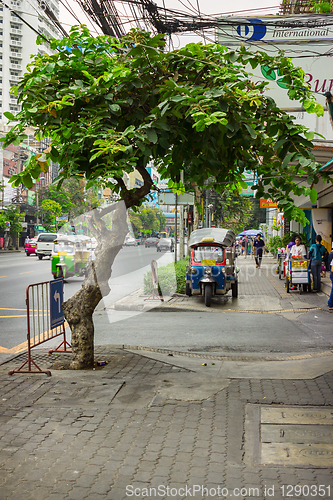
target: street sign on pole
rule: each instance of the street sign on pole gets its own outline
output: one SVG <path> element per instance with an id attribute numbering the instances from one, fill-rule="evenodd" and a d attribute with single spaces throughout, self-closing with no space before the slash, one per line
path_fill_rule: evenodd
<path id="1" fill-rule="evenodd" d="M 50 281 L 50 328 L 52 329 L 58 327 L 64 323 L 64 319 L 63 312 L 61 306 L 63 302 L 63 278 L 58 278 Z"/>
<path id="2" fill-rule="evenodd" d="M 159 194 L 158 201 L 160 205 L 175 205 L 176 203 L 176 194 L 172 192 L 160 192 Z M 177 195 L 177 205 L 194 205 L 194 194 L 192 193 L 186 193 L 182 195 Z"/>

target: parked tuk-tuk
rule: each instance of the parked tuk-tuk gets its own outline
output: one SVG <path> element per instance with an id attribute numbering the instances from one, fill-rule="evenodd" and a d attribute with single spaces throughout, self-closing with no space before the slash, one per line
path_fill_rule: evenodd
<path id="1" fill-rule="evenodd" d="M 51 258 L 51 271 L 54 278 L 64 277 L 65 278 L 75 276 L 85 276 L 85 267 L 92 257 L 92 247 L 91 238 L 86 236 L 72 235 L 59 235 L 54 242 Z"/>
<path id="2" fill-rule="evenodd" d="M 235 250 L 233 246 L 235 239 L 235 235 L 231 230 L 215 228 L 206 228 L 193 231 L 190 237 L 189 244 L 190 253 L 189 256 L 189 263 L 186 270 L 186 293 L 188 296 L 195 295 L 200 295 L 204 296 L 206 306 L 210 308 L 212 295 L 225 295 L 231 288 L 232 292 L 232 297 L 238 297 L 238 289 L 237 274 L 235 264 Z"/>

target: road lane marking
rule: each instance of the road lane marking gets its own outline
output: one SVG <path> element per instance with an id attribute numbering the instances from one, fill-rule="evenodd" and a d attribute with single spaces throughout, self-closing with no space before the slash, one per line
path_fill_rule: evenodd
<path id="1" fill-rule="evenodd" d="M 17 353 L 21 351 L 26 350 L 28 345 L 27 341 L 24 342 L 10 349 L 3 347 L 0 346 L 0 353 Z"/>
<path id="2" fill-rule="evenodd" d="M 27 272 L 22 272 L 18 274 L 24 274 L 33 273 L 36 271 L 29 271 Z"/>
<path id="3" fill-rule="evenodd" d="M 0 310 L 16 311 L 26 311 L 26 308 L 22 309 L 23 308 L 0 308 Z"/>
<path id="4" fill-rule="evenodd" d="M 0 276 L 0 278 L 6 278 L 8 276 Z"/>
<path id="5" fill-rule="evenodd" d="M 28 349 L 28 342 L 26 341 L 22 343 L 12 348 L 7 348 L 0 346 L 0 353 L 5 353 L 14 354 Z M 47 331 L 40 334 L 40 338 L 44 338 L 44 337 L 47 333 Z M 47 340 L 51 340 L 61 336 L 62 332 L 58 335 L 53 337 Z M 65 328 L 69 326 L 66 320 L 64 324 Z M 47 341 L 46 339 L 45 342 Z"/>
<path id="6" fill-rule="evenodd" d="M 0 316 L 0 318 L 15 318 L 22 317 L 26 317 L 26 314 L 22 315 L 14 315 Z"/>

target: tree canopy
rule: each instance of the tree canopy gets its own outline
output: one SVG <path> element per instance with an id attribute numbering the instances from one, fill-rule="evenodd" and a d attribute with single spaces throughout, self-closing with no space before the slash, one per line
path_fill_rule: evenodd
<path id="1" fill-rule="evenodd" d="M 104 36 L 92 37 L 86 27 L 72 27 L 69 38 L 51 41 L 52 55 L 36 54 L 15 91 L 22 109 L 15 117 L 10 113 L 3 113 L 11 120 L 18 121 L 4 139 L 5 145 L 22 142 L 26 126 L 35 127 L 38 138 L 50 137 L 52 146 L 42 154 L 32 157 L 23 172 L 12 177 L 15 186 L 22 182 L 29 187 L 42 170 L 46 170 L 50 159 L 60 164 L 59 181 L 84 174 L 90 185 L 100 182 L 118 192 L 128 208 L 139 204 L 154 186 L 145 166 L 151 159 L 172 188 L 181 190 L 180 172 L 185 171 L 185 179 L 202 187 L 207 179 L 217 192 L 227 188 L 235 192 L 240 189 L 245 169 L 257 172 L 256 197 L 268 196 L 277 201 L 287 217 L 305 223 L 304 213 L 293 205 L 293 195 L 310 194 L 313 201 L 316 197 L 314 186 L 320 176 L 327 179 L 329 174 L 320 171 L 311 151 L 314 134 L 302 125 L 293 123 L 292 117 L 278 108 L 273 100 L 264 94 L 265 82 L 254 84 L 249 75 L 250 69 L 262 65 L 277 69 L 283 76 L 290 98 L 300 100 L 307 111 L 323 115 L 323 107 L 316 103 L 312 93 L 304 87 L 303 71 L 281 54 L 275 58 L 262 52 L 250 53 L 244 45 L 234 51 L 217 44 L 192 43 L 181 49 L 166 53 L 164 36 L 131 30 L 121 41 Z M 131 172 L 133 168 L 138 169 L 144 184 L 136 189 L 127 189 L 123 179 L 123 172 Z M 308 185 L 298 182 L 307 178 Z"/>
<path id="2" fill-rule="evenodd" d="M 165 229 L 166 219 L 162 211 L 158 209 L 151 207 L 147 206 L 143 206 L 134 211 L 130 211 L 129 214 L 130 221 L 135 234 L 141 233 L 148 234 L 157 233 Z"/>

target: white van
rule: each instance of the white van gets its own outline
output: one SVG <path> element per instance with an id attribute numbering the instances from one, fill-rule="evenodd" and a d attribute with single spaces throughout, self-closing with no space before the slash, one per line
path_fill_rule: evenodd
<path id="1" fill-rule="evenodd" d="M 57 234 L 55 233 L 40 233 L 37 237 L 37 241 L 36 254 L 40 260 L 45 256 L 51 256 L 53 245 L 53 241 L 57 238 Z"/>

